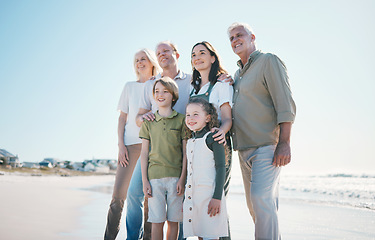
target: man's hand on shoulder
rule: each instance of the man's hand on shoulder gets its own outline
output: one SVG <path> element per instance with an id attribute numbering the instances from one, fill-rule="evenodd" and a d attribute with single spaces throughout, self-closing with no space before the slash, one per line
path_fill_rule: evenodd
<path id="1" fill-rule="evenodd" d="M 222 74 L 221 74 L 218 79 L 220 82 L 229 82 L 230 85 L 233 85 L 234 83 L 234 81 L 230 75 L 226 73 Z"/>
<path id="2" fill-rule="evenodd" d="M 213 137 L 214 141 L 218 142 L 220 144 L 226 145 L 225 133 L 222 129 L 214 127 L 210 130 L 213 134 L 214 133 L 212 137 Z"/>
<path id="3" fill-rule="evenodd" d="M 151 110 L 150 112 L 146 113 L 142 115 L 142 119 L 145 120 L 145 119 L 149 121 L 153 121 L 155 120 L 155 116 L 153 112 L 152 114 Z"/>

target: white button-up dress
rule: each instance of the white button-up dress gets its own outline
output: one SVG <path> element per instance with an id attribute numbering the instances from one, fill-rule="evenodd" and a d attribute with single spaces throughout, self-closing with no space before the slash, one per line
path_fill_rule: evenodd
<path id="1" fill-rule="evenodd" d="M 189 139 L 187 143 L 187 171 L 187 180 L 185 192 L 185 198 L 183 206 L 183 232 L 185 238 L 193 236 L 196 236 L 208 238 L 216 238 L 228 236 L 228 220 L 224 192 L 223 190 L 221 201 L 221 212 L 215 216 L 210 217 L 207 213 L 208 209 L 208 205 L 213 195 L 215 187 L 215 179 L 216 175 L 215 162 L 213 156 L 213 152 L 206 146 L 206 139 L 210 131 L 201 138 L 193 139 Z"/>

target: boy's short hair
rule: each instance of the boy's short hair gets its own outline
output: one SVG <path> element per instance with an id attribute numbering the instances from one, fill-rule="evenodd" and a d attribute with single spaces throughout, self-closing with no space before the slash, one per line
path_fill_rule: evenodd
<path id="1" fill-rule="evenodd" d="M 173 80 L 169 77 L 166 76 L 161 78 L 157 80 L 156 80 L 153 86 L 153 97 L 155 94 L 155 88 L 156 84 L 160 82 L 172 95 L 172 107 L 173 107 L 179 98 L 178 86 L 174 80 Z"/>

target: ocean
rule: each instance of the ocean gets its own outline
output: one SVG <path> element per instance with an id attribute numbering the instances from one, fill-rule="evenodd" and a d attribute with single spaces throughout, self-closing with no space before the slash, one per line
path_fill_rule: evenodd
<path id="1" fill-rule="evenodd" d="M 375 175 L 361 174 L 362 175 L 350 174 L 343 174 L 339 173 L 335 174 L 309 175 L 293 175 L 281 173 L 280 186 L 280 199 L 283 199 L 291 201 L 299 201 L 338 206 L 346 206 L 371 210 L 375 210 Z M 239 175 L 233 175 L 231 183 L 231 188 L 230 192 L 233 194 L 244 194 L 242 179 Z"/>

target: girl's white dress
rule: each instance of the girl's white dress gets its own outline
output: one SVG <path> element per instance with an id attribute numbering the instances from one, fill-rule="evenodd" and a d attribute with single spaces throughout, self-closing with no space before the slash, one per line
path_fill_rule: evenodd
<path id="1" fill-rule="evenodd" d="M 228 222 L 227 211 L 225 201 L 224 190 L 221 199 L 221 212 L 215 216 L 210 217 L 207 213 L 208 209 L 208 205 L 213 195 L 215 187 L 215 179 L 216 175 L 215 162 L 213 156 L 213 152 L 206 146 L 206 138 L 210 132 L 208 132 L 201 138 L 193 139 L 189 139 L 187 143 L 187 180 L 185 192 L 185 199 L 183 205 L 183 228 L 184 238 L 195 236 L 210 238 L 216 238 L 228 236 Z"/>

